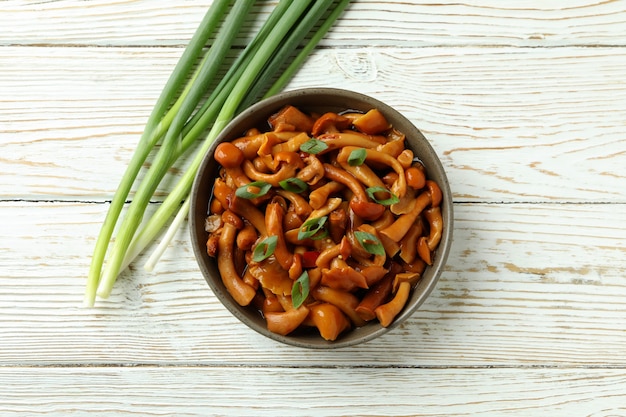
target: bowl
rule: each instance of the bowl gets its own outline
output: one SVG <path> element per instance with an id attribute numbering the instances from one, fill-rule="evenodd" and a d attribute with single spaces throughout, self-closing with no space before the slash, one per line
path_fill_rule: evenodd
<path id="1" fill-rule="evenodd" d="M 421 306 L 435 287 L 446 262 L 452 241 L 453 221 L 452 195 L 445 171 L 436 153 L 428 141 L 410 121 L 392 107 L 376 99 L 356 92 L 332 88 L 309 88 L 284 92 L 254 104 L 235 117 L 219 135 L 204 157 L 196 176 L 191 193 L 189 221 L 191 242 L 200 270 L 214 294 L 233 315 L 251 329 L 275 341 L 298 347 L 316 349 L 330 349 L 351 346 L 372 340 L 398 327 Z M 441 209 L 444 225 L 443 234 L 431 265 L 427 267 L 418 283 L 413 289 L 404 308 L 388 327 L 382 327 L 376 319 L 363 326 L 349 330 L 334 341 L 326 341 L 316 332 L 298 332 L 283 336 L 269 331 L 265 321 L 258 310 L 251 306 L 243 307 L 236 303 L 224 287 L 217 266 L 217 261 L 207 254 L 206 245 L 208 234 L 204 229 L 214 181 L 218 174 L 218 166 L 213 157 L 216 146 L 223 141 L 231 141 L 243 135 L 245 131 L 253 127 L 266 126 L 268 117 L 286 105 L 292 105 L 304 111 L 323 113 L 350 110 L 365 112 L 374 108 L 381 111 L 393 127 L 407 135 L 406 144 L 422 162 L 426 169 L 426 177 L 437 182 L 442 191 L 443 198 Z"/>

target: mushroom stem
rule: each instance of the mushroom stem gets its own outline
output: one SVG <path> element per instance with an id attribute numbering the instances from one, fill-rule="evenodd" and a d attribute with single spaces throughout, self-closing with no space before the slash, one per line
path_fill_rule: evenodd
<path id="1" fill-rule="evenodd" d="M 404 307 L 408 299 L 411 287 L 410 283 L 408 281 L 404 281 L 399 284 L 398 289 L 394 297 L 391 301 L 376 308 L 375 311 L 376 316 L 383 327 L 388 327 L 391 323 Z"/>
<path id="2" fill-rule="evenodd" d="M 365 149 L 366 153 L 366 163 L 371 162 L 380 163 L 388 166 L 394 170 L 398 175 L 398 177 L 391 190 L 397 197 L 401 198 L 406 193 L 406 179 L 403 166 L 398 161 L 398 160 L 389 155 L 373 149 Z M 340 150 L 337 156 L 337 160 L 340 164 L 346 162 L 352 151 L 360 149 L 358 147 L 350 146 L 346 146 Z"/>
<path id="3" fill-rule="evenodd" d="M 218 248 L 218 269 L 224 285 L 229 293 L 238 304 L 245 306 L 249 304 L 256 294 L 255 289 L 244 282 L 237 272 L 234 262 L 234 246 L 237 229 L 235 226 L 229 223 L 225 223 L 219 239 Z"/>

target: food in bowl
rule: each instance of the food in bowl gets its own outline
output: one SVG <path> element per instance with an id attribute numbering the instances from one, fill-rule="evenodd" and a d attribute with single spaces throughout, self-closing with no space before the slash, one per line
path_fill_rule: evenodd
<path id="1" fill-rule="evenodd" d="M 252 306 L 264 318 L 268 331 L 283 336 L 315 329 L 325 341 L 335 341 L 348 331 L 376 322 L 384 328 L 389 327 L 404 308 L 427 267 L 431 265 L 444 232 L 444 221 L 441 208 L 444 196 L 438 183 L 427 176 L 427 168 L 407 145 L 404 133 L 391 124 L 381 110 L 373 108 L 364 111 L 308 112 L 296 105 L 286 104 L 267 119 L 267 126 L 252 127 L 235 140 L 222 142 L 214 149 L 214 159 L 220 165 L 219 174 L 214 180 L 206 226 L 208 255 L 216 260 L 221 280 L 229 295 L 239 306 Z"/>

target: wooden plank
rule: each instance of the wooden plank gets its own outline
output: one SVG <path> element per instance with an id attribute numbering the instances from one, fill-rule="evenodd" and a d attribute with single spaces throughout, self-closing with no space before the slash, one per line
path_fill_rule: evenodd
<path id="1" fill-rule="evenodd" d="M 135 364 L 233 364 L 258 366 L 296 364 L 328 366 L 515 366 L 626 366 L 626 292 L 624 255 L 626 251 L 626 211 L 623 204 L 456 204 L 455 240 L 449 261 L 436 290 L 417 313 L 401 327 L 379 339 L 363 345 L 332 352 L 307 351 L 277 344 L 258 335 L 233 318 L 213 295 L 200 274 L 189 246 L 186 228 L 182 228 L 154 273 L 143 272 L 141 260 L 119 279 L 109 300 L 98 301 L 96 309 L 82 308 L 82 296 L 94 240 L 106 208 L 105 204 L 43 203 L 0 203 L 0 337 L 0 365 Z"/>
<path id="2" fill-rule="evenodd" d="M 355 0 L 323 42 L 324 46 L 357 46 L 368 47 L 374 44 L 382 46 L 418 46 L 485 45 L 514 46 L 625 45 L 625 30 L 626 3 L 622 1 L 607 1 L 579 0 L 563 2 L 550 2 L 532 0 L 510 4 L 497 0 L 465 1 L 412 2 Z M 0 45 L 79 45 L 126 46 L 185 45 L 197 27 L 210 2 L 199 0 L 168 2 L 166 9 L 158 2 L 146 0 L 123 1 L 93 0 L 88 3 L 73 1 L 28 2 L 19 0 L 5 0 L 0 18 Z M 258 28 L 276 2 L 270 0 L 255 7 L 244 27 Z M 239 42 L 246 45 L 248 38 L 243 34 Z"/>
<path id="3" fill-rule="evenodd" d="M 322 416 L 373 415 L 398 416 L 409 415 L 432 416 L 518 416 L 539 415 L 562 416 L 616 416 L 625 414 L 626 374 L 623 369 L 483 369 L 366 368 L 266 367 L 253 368 L 239 367 L 118 367 L 54 368 L 0 368 L 0 384 L 4 387 L 0 399 L 0 412 L 6 417 L 40 414 L 118 416 L 175 415 L 182 416 L 233 415 L 240 416 L 311 415 Z"/>
<path id="4" fill-rule="evenodd" d="M 625 202 L 626 154 L 623 150 L 626 114 L 626 51 L 621 48 L 562 48 L 556 49 L 482 48 L 363 49 L 318 50 L 287 88 L 323 86 L 347 88 L 372 95 L 396 107 L 421 128 L 433 144 L 449 174 L 456 201 L 525 202 L 554 201 L 581 202 Z M 40 48 L 4 47 L 0 79 L 0 142 L 4 146 L 0 160 L 0 198 L 38 200 L 109 200 L 126 167 L 148 115 L 179 54 L 179 49 L 157 48 Z M 174 169 L 166 181 L 174 181 L 180 171 Z M 183 170 L 189 163 L 186 159 L 176 167 Z"/>
<path id="5" fill-rule="evenodd" d="M 288 87 L 339 86 L 370 94 L 397 107 L 423 130 L 441 156 L 453 186 L 456 218 L 454 247 L 438 287 L 419 311 L 399 329 L 365 345 L 330 352 L 309 351 L 276 344 L 247 329 L 225 310 L 201 278 L 190 248 L 187 227 L 181 229 L 154 274 L 142 270 L 143 255 L 118 282 L 111 298 L 88 310 L 82 307 L 82 295 L 93 244 L 111 198 L 154 101 L 210 2 L 197 0 L 158 2 L 146 0 L 36 1 L 6 0 L 0 2 L 0 361 L 0 416 L 53 415 L 143 416 L 148 415 L 348 415 L 609 416 L 626 415 L 626 295 L 624 255 L 626 251 L 625 133 L 626 99 L 626 1 L 571 0 L 566 2 L 481 0 L 422 2 L 356 0 Z M 256 28 L 276 0 L 255 7 L 244 27 Z M 175 181 L 188 160 L 170 171 L 166 181 Z M 243 31 L 237 42 L 243 46 L 249 39 Z"/>

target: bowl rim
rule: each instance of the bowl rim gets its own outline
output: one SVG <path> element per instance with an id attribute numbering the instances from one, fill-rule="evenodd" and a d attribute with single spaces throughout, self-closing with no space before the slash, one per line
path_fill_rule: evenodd
<path id="1" fill-rule="evenodd" d="M 282 92 L 253 104 L 232 119 L 216 137 L 204 155 L 195 176 L 190 194 L 189 226 L 191 242 L 196 260 L 204 278 L 216 297 L 229 312 L 251 329 L 275 341 L 298 347 L 317 349 L 333 349 L 346 347 L 367 342 L 391 331 L 399 326 L 421 306 L 435 288 L 445 265 L 451 249 L 454 219 L 452 195 L 447 176 L 440 159 L 430 142 L 409 119 L 394 108 L 376 98 L 354 91 L 337 88 L 302 88 Z M 264 120 L 283 105 L 309 99 L 313 97 L 332 97 L 350 101 L 358 101 L 362 107 L 378 108 L 388 119 L 402 121 L 403 129 L 399 129 L 408 136 L 407 129 L 416 136 L 420 146 L 429 154 L 431 160 L 426 167 L 428 177 L 432 177 L 431 172 L 435 172 L 443 194 L 442 211 L 445 226 L 443 233 L 441 243 L 437 250 L 433 265 L 426 267 L 430 277 L 426 282 L 423 276 L 419 283 L 412 290 L 408 306 L 404 308 L 388 327 L 382 327 L 377 322 L 362 326 L 377 326 L 359 337 L 340 338 L 333 342 L 325 341 L 317 334 L 318 339 L 302 340 L 296 336 L 283 336 L 269 331 L 266 327 L 254 325 L 243 312 L 251 307 L 240 307 L 224 289 L 221 280 L 211 279 L 206 261 L 210 261 L 204 245 L 199 245 L 200 230 L 204 231 L 204 219 L 194 215 L 200 203 L 208 210 L 208 201 L 199 201 L 198 197 L 201 193 L 205 174 L 213 161 L 213 153 L 218 144 L 225 140 L 232 140 L 243 135 L 242 131 L 233 131 L 236 127 L 248 120 L 264 116 Z M 418 288 L 420 288 L 419 297 L 412 301 Z M 415 157 L 424 156 L 423 152 Z M 392 123 L 395 128 L 398 123 Z"/>

